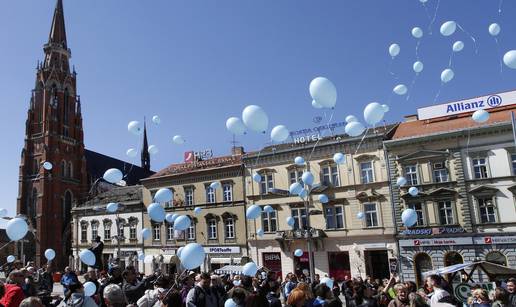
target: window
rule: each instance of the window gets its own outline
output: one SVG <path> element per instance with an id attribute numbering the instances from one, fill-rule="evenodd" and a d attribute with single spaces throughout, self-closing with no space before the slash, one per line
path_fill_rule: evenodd
<path id="1" fill-rule="evenodd" d="M 372 161 L 368 161 L 370 162 L 364 162 L 360 163 L 361 177 L 361 182 L 364 184 L 370 183 L 374 181 L 373 174 L 373 165 Z"/>
<path id="2" fill-rule="evenodd" d="M 195 228 L 195 224 L 192 220 L 190 227 L 187 230 L 187 240 L 194 240 L 196 239 Z"/>
<path id="3" fill-rule="evenodd" d="M 511 157 L 511 163 L 512 167 L 513 175 L 516 175 L 516 154 L 512 154 Z"/>
<path id="4" fill-rule="evenodd" d="M 167 224 L 167 238 L 165 239 L 169 240 L 173 240 L 174 238 L 174 231 L 173 224 Z"/>
<path id="5" fill-rule="evenodd" d="M 154 224 L 153 227 L 153 240 L 156 241 L 160 241 L 161 233 L 161 225 L 159 224 Z"/>
<path id="6" fill-rule="evenodd" d="M 215 191 L 212 187 L 208 186 L 206 188 L 206 202 L 209 203 L 215 203 Z"/>
<path id="7" fill-rule="evenodd" d="M 446 201 L 438 201 L 439 217 L 441 225 L 450 225 L 455 224 L 452 203 L 452 202 L 448 200 Z"/>
<path id="8" fill-rule="evenodd" d="M 61 164 L 61 176 L 63 177 L 67 177 L 67 165 L 65 161 L 62 161 Z"/>
<path id="9" fill-rule="evenodd" d="M 337 205 L 339 206 L 329 206 L 325 207 L 326 223 L 326 228 L 329 229 L 339 229 L 344 228 L 344 221 L 343 206 Z"/>
<path id="10" fill-rule="evenodd" d="M 496 222 L 496 215 L 494 203 L 492 197 L 478 197 L 477 199 L 479 208 L 480 216 L 481 223 L 492 223 Z"/>
<path id="11" fill-rule="evenodd" d="M 174 199 L 174 195 L 175 191 L 171 188 L 169 189 L 172 193 L 172 199 L 169 201 L 163 203 L 164 208 L 172 208 L 173 206 Z"/>
<path id="12" fill-rule="evenodd" d="M 306 210 L 303 208 L 293 208 L 292 211 L 292 218 L 293 216 L 295 222 L 294 225 L 294 230 L 301 229 L 306 229 L 307 227 L 307 221 Z"/>
<path id="13" fill-rule="evenodd" d="M 87 229 L 88 227 L 87 223 L 81 223 L 81 240 L 82 242 L 86 242 L 87 240 Z"/>
<path id="14" fill-rule="evenodd" d="M 413 226 L 421 226 L 425 225 L 425 223 L 423 207 L 422 203 L 409 203 L 408 206 L 408 208 L 412 209 L 416 212 L 417 216 L 417 221 L 415 225 Z"/>
<path id="15" fill-rule="evenodd" d="M 378 216 L 377 207 L 376 203 L 365 203 L 364 206 L 366 225 L 366 227 L 378 227 L 379 225 L 378 220 Z"/>
<path id="16" fill-rule="evenodd" d="M 208 239 L 212 240 L 217 239 L 217 223 L 216 219 L 213 218 L 208 220 Z"/>
<path id="17" fill-rule="evenodd" d="M 322 166 L 322 182 L 323 184 L 328 186 L 332 185 L 335 186 L 339 186 L 340 184 L 338 168 L 336 165 L 324 165 L 326 166 Z"/>
<path id="18" fill-rule="evenodd" d="M 261 173 L 260 190 L 260 194 L 262 194 L 263 195 L 268 193 L 269 189 L 273 189 L 274 187 L 273 182 L 273 178 L 272 174 L 263 173 L 262 175 Z"/>
<path id="19" fill-rule="evenodd" d="M 293 169 L 289 171 L 289 174 L 290 184 L 292 184 L 296 182 L 298 182 L 302 184 L 302 177 L 303 171 L 301 170 Z"/>
<path id="20" fill-rule="evenodd" d="M 137 238 L 136 226 L 135 224 L 131 224 L 129 227 L 129 239 L 132 240 L 136 240 Z"/>
<path id="21" fill-rule="evenodd" d="M 226 219 L 225 220 L 225 238 L 228 239 L 234 239 L 235 237 L 235 230 L 234 219 L 232 218 L 228 218 Z"/>
<path id="22" fill-rule="evenodd" d="M 124 232 L 125 221 L 121 220 L 118 223 L 118 228 L 117 235 L 118 233 L 118 238 L 120 241 L 124 241 L 125 239 L 125 230 Z"/>
<path id="23" fill-rule="evenodd" d="M 449 181 L 449 177 L 447 168 L 445 167 L 445 163 L 443 162 L 438 162 L 440 163 L 435 163 L 433 164 L 433 168 L 434 180 L 436 183 L 445 182 Z"/>
<path id="24" fill-rule="evenodd" d="M 405 177 L 407 181 L 407 184 L 411 186 L 418 185 L 417 166 L 418 165 L 410 165 L 405 167 Z"/>
<path id="25" fill-rule="evenodd" d="M 93 223 L 91 224 L 92 228 L 91 226 L 92 234 L 92 240 L 94 240 L 98 235 L 98 223 Z"/>
<path id="26" fill-rule="evenodd" d="M 503 266 L 507 266 L 507 259 L 504 254 L 498 251 L 491 251 L 485 257 L 487 262 L 498 264 Z"/>
<path id="27" fill-rule="evenodd" d="M 472 161 L 474 174 L 474 178 L 477 179 L 486 178 L 488 177 L 487 166 L 487 162 L 486 158 L 473 158 Z"/>
<path id="28" fill-rule="evenodd" d="M 104 226 L 104 240 L 110 240 L 111 238 L 111 224 L 109 223 L 105 223 Z"/>
<path id="29" fill-rule="evenodd" d="M 225 202 L 229 202 L 233 200 L 232 197 L 232 184 L 228 183 L 224 183 L 226 184 L 223 184 L 223 201 Z"/>
<path id="30" fill-rule="evenodd" d="M 187 187 L 189 188 L 185 188 L 185 202 L 186 206 L 193 206 L 194 204 L 194 197 L 193 188 L 191 187 Z"/>
<path id="31" fill-rule="evenodd" d="M 262 227 L 263 231 L 267 233 L 276 232 L 277 230 L 277 214 L 276 210 L 273 211 L 269 213 L 266 212 L 262 212 Z"/>

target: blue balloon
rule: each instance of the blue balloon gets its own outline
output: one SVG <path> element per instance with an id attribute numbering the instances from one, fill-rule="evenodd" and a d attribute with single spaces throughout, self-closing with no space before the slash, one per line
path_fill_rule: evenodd
<path id="1" fill-rule="evenodd" d="M 307 197 L 308 193 L 309 192 L 305 189 L 303 189 L 298 195 L 299 197 L 303 199 Z"/>
<path id="2" fill-rule="evenodd" d="M 414 197 L 418 195 L 419 191 L 417 187 L 410 187 L 408 191 L 410 195 Z"/>
<path id="3" fill-rule="evenodd" d="M 324 204 L 327 203 L 328 203 L 329 199 L 328 198 L 325 194 L 320 194 L 318 197 L 319 201 Z"/>
<path id="4" fill-rule="evenodd" d="M 179 248 L 178 247 L 176 254 L 180 259 L 182 251 L 184 247 L 184 246 L 183 246 Z"/>
<path id="5" fill-rule="evenodd" d="M 301 257 L 303 255 L 303 251 L 301 249 L 297 249 L 294 251 L 294 255 L 297 257 Z"/>
<path id="6" fill-rule="evenodd" d="M 325 277 L 320 280 L 320 284 L 325 284 L 331 289 L 333 289 L 333 284 L 334 284 L 333 280 L 327 277 Z"/>
<path id="7" fill-rule="evenodd" d="M 417 213 L 415 210 L 411 209 L 405 209 L 402 213 L 401 217 L 403 224 L 407 227 L 411 227 L 417 223 Z"/>
<path id="8" fill-rule="evenodd" d="M 103 176 L 103 179 L 108 182 L 114 184 L 119 182 L 123 179 L 123 175 L 121 171 L 115 168 L 111 168 L 106 171 Z"/>
<path id="9" fill-rule="evenodd" d="M 253 277 L 255 276 L 258 270 L 258 269 L 257 265 L 253 262 L 248 262 L 243 266 L 242 271 L 243 275 Z"/>
<path id="10" fill-rule="evenodd" d="M 365 217 L 365 216 L 364 212 L 358 212 L 357 214 L 357 218 L 360 220 L 364 219 Z"/>
<path id="11" fill-rule="evenodd" d="M 289 188 L 289 191 L 291 195 L 297 195 L 303 190 L 303 186 L 298 182 L 294 182 L 296 183 L 292 183 Z"/>
<path id="12" fill-rule="evenodd" d="M 221 183 L 218 181 L 214 181 L 216 182 L 212 182 L 210 185 L 211 188 L 215 190 L 221 187 Z"/>
<path id="13" fill-rule="evenodd" d="M 252 177 L 255 182 L 260 183 L 262 178 L 260 174 L 256 173 L 254 173 Z"/>
<path id="14" fill-rule="evenodd" d="M 151 235 L 151 233 L 150 229 L 146 228 L 143 228 L 141 231 L 141 235 L 143 240 L 144 240 L 148 239 Z"/>
<path id="15" fill-rule="evenodd" d="M 238 305 L 234 302 L 232 298 L 230 298 L 226 300 L 224 304 L 224 307 L 238 307 Z"/>
<path id="16" fill-rule="evenodd" d="M 83 263 L 89 266 L 91 266 L 95 265 L 96 261 L 96 258 L 94 253 L 90 250 L 84 250 L 80 252 L 80 258 Z"/>
<path id="17" fill-rule="evenodd" d="M 268 205 L 264 207 L 263 210 L 264 212 L 269 213 L 271 213 L 275 210 L 269 205 Z"/>
<path id="18" fill-rule="evenodd" d="M 151 220 L 156 221 L 154 222 L 160 223 L 164 221 L 166 213 L 164 209 L 160 204 L 156 203 L 151 203 L 147 209 L 148 214 Z"/>
<path id="19" fill-rule="evenodd" d="M 118 203 L 115 203 L 111 202 L 113 203 L 108 203 L 108 205 L 106 207 L 106 211 L 110 213 L 115 213 L 118 209 Z"/>
<path id="20" fill-rule="evenodd" d="M 264 230 L 261 228 L 259 228 L 256 233 L 258 237 L 262 237 L 264 234 Z"/>
<path id="21" fill-rule="evenodd" d="M 96 287 L 96 285 L 92 282 L 87 282 L 83 284 L 84 291 L 84 295 L 87 296 L 91 296 L 95 294 L 97 290 Z"/>
<path id="22" fill-rule="evenodd" d="M 292 227 L 293 225 L 294 227 L 295 221 L 293 217 L 292 217 L 287 217 L 286 220 L 287 224 Z"/>
<path id="23" fill-rule="evenodd" d="M 173 197 L 173 193 L 170 189 L 166 188 L 162 188 L 158 190 L 154 196 L 154 201 L 157 203 L 161 203 L 168 202 L 172 201 Z"/>
<path id="24" fill-rule="evenodd" d="M 181 215 L 174 221 L 174 229 L 182 231 L 185 230 L 190 227 L 191 223 L 189 216 Z"/>
<path id="25" fill-rule="evenodd" d="M 189 243 L 182 249 L 180 259 L 182 264 L 187 270 L 191 270 L 196 268 L 202 265 L 204 261 L 205 257 L 205 252 L 203 246 L 197 243 Z"/>
<path id="26" fill-rule="evenodd" d="M 261 207 L 257 205 L 251 205 L 246 211 L 246 218 L 252 220 L 257 218 L 261 216 L 262 211 Z"/>
<path id="27" fill-rule="evenodd" d="M 197 207 L 194 209 L 194 213 L 196 214 L 200 214 L 202 212 L 202 208 L 201 207 Z"/>
<path id="28" fill-rule="evenodd" d="M 305 164 L 305 161 L 303 157 L 299 156 L 295 158 L 294 161 L 295 164 L 301 166 Z"/>
<path id="29" fill-rule="evenodd" d="M 335 153 L 333 157 L 334 162 L 338 164 L 342 164 L 346 162 L 345 155 L 339 152 L 340 153 Z"/>
<path id="30" fill-rule="evenodd" d="M 47 249 L 44 254 L 46 259 L 50 261 L 54 259 L 56 255 L 55 251 L 52 249 Z"/>
<path id="31" fill-rule="evenodd" d="M 165 221 L 166 219 L 167 223 L 172 224 L 174 222 L 174 218 L 175 218 L 173 214 L 171 213 L 167 213 L 165 217 Z"/>
<path id="32" fill-rule="evenodd" d="M 312 186 L 310 185 L 312 185 L 314 181 L 314 177 L 312 173 L 308 171 L 304 171 L 302 175 L 302 180 L 304 184 Z"/>
<path id="33" fill-rule="evenodd" d="M 16 256 L 10 255 L 7 257 L 7 262 L 10 263 L 14 262 L 16 258 L 14 257 Z"/>
<path id="34" fill-rule="evenodd" d="M 24 219 L 20 218 L 14 218 L 9 221 L 6 226 L 6 233 L 10 240 L 12 241 L 16 241 L 24 238 L 26 234 L 28 231 L 28 227 L 27 223 Z"/>

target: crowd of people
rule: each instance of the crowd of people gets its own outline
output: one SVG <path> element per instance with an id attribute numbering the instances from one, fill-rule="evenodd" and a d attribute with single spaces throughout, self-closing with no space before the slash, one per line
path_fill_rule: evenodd
<path id="1" fill-rule="evenodd" d="M 18 260 L 8 269 L 6 282 L 0 286 L 0 306 L 10 307 L 15 306 L 31 307 L 54 306 L 95 307 L 120 307 L 124 306 L 153 307 L 302 307 L 423 307 L 427 306 L 509 307 L 516 306 L 516 278 L 511 278 L 502 283 L 497 283 L 497 287 L 490 292 L 480 287 L 472 287 L 471 295 L 466 303 L 457 301 L 449 284 L 441 276 L 435 275 L 428 276 L 423 287 L 418 289 L 414 282 L 400 282 L 394 275 L 389 279 L 379 280 L 368 277 L 364 280 L 359 277 L 337 282 L 325 276 L 322 280 L 317 274 L 312 281 L 302 275 L 298 276 L 292 273 L 285 274 L 284 280 L 273 272 L 259 272 L 253 277 L 236 274 L 219 275 L 215 274 L 186 271 L 181 274 L 165 275 L 158 270 L 149 277 L 139 273 L 135 267 L 130 266 L 123 268 L 113 264 L 106 273 L 90 267 L 84 275 L 79 276 L 67 266 L 61 278 L 64 295 L 52 296 L 53 284 L 51 264 L 37 270 L 33 263 L 24 266 Z M 84 285 L 87 281 L 93 283 L 96 289 L 93 295 L 86 295 Z"/>

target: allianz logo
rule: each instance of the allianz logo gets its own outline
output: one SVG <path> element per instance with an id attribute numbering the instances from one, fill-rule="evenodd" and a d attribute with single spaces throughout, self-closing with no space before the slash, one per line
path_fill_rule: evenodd
<path id="1" fill-rule="evenodd" d="M 502 105 L 502 98 L 498 95 L 492 95 L 487 98 L 486 101 L 482 100 L 471 102 L 460 102 L 452 103 L 447 105 L 446 113 L 452 113 L 480 109 L 488 107 L 496 107 Z"/>

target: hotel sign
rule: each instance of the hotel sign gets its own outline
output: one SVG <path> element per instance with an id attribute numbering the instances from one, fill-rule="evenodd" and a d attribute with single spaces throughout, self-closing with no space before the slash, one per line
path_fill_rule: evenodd
<path id="1" fill-rule="evenodd" d="M 496 107 L 505 106 L 516 104 L 516 91 L 510 91 L 501 93 L 478 97 L 465 100 L 457 101 L 443 104 L 420 108 L 418 110 L 418 119 L 422 120 L 443 117 L 476 111 L 480 109 L 488 109 Z"/>

